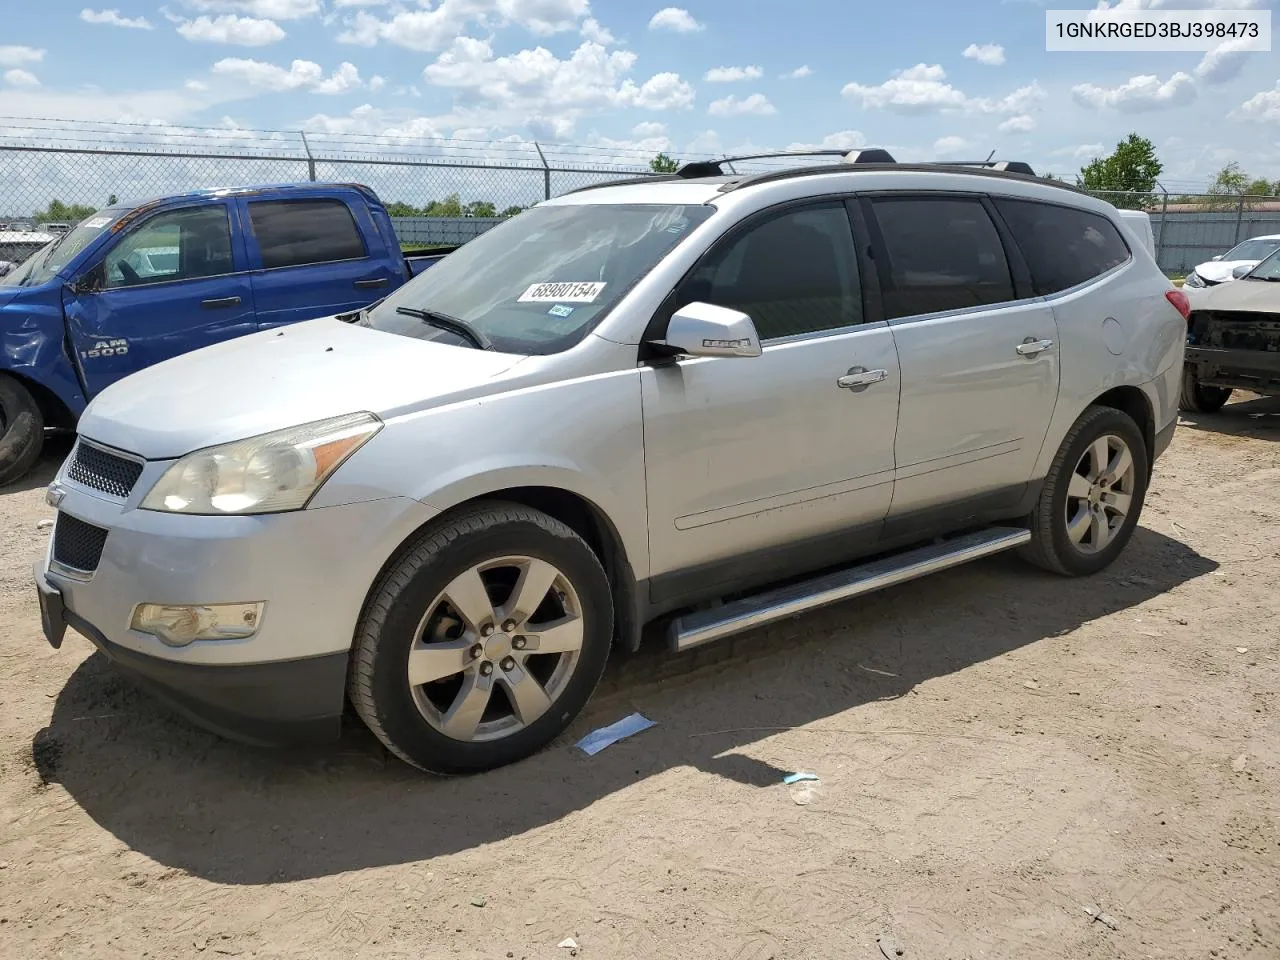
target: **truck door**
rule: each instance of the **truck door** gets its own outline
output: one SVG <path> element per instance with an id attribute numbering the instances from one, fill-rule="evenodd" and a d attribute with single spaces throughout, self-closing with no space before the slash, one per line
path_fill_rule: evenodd
<path id="1" fill-rule="evenodd" d="M 398 249 L 387 251 L 363 204 L 350 205 L 340 194 L 293 199 L 240 199 L 249 232 L 245 242 L 250 258 L 259 329 L 263 329 L 356 310 L 379 300 L 403 280 L 404 266 Z"/>
<path id="2" fill-rule="evenodd" d="M 129 373 L 192 350 L 255 331 L 253 297 L 242 246 L 234 244 L 230 218 L 234 210 L 224 201 L 163 210 L 129 227 L 81 279 L 64 290 L 63 306 L 76 363 L 89 398 Z"/>

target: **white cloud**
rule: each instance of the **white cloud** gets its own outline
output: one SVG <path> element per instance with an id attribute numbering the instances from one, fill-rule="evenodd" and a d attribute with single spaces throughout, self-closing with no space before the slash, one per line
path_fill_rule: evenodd
<path id="1" fill-rule="evenodd" d="M 730 66 L 726 67 L 718 67 L 708 70 L 704 78 L 707 82 L 718 83 L 728 83 L 760 78 L 764 74 L 759 66 L 749 65 L 745 67 Z"/>
<path id="2" fill-rule="evenodd" d="M 999 124 L 997 130 L 1002 133 L 1027 133 L 1036 129 L 1037 123 L 1034 117 L 1026 114 L 1021 114 L 1010 117 Z"/>
<path id="3" fill-rule="evenodd" d="M 357 68 L 349 62 L 342 62 L 330 77 L 314 85 L 313 93 L 332 95 L 345 93 L 360 88 L 361 82 Z"/>
<path id="4" fill-rule="evenodd" d="M 1108 108 L 1127 113 L 1144 112 L 1186 105 L 1196 98 L 1195 83 L 1187 73 L 1177 72 L 1166 81 L 1162 81 L 1155 75 L 1136 75 L 1117 87 L 1104 87 L 1089 83 L 1082 83 L 1072 87 L 1072 96 L 1080 104 L 1096 108 Z"/>
<path id="5" fill-rule="evenodd" d="M 270 45 L 286 37 L 285 31 L 272 20 L 237 16 L 232 13 L 215 17 L 202 16 L 190 21 L 180 21 L 176 31 L 188 41 L 218 43 L 253 47 Z"/>
<path id="6" fill-rule="evenodd" d="M 1070 156 L 1077 159 L 1091 159 L 1102 154 L 1105 148 L 1103 143 L 1088 143 L 1059 149 L 1052 151 L 1052 156 Z"/>
<path id="7" fill-rule="evenodd" d="M 953 155 L 972 148 L 970 142 L 963 137 L 951 135 L 940 138 L 934 142 L 933 147 L 935 154 L 942 156 Z"/>
<path id="8" fill-rule="evenodd" d="M 383 41 L 417 51 L 434 52 L 446 50 L 473 22 L 490 30 L 513 25 L 522 27 L 535 35 L 544 36 L 575 29 L 579 19 L 589 13 L 589 0 L 440 0 L 433 8 L 412 10 L 393 8 L 391 18 L 384 21 L 362 9 L 345 22 L 346 29 L 337 36 L 339 42 L 367 46 Z"/>
<path id="9" fill-rule="evenodd" d="M 11 69 L 4 73 L 3 78 L 6 84 L 16 87 L 32 87 L 39 86 L 39 80 L 35 75 L 28 71 L 16 68 Z"/>
<path id="10" fill-rule="evenodd" d="M 763 94 L 755 93 L 741 99 L 731 95 L 715 101 L 711 103 L 708 109 L 709 114 L 715 116 L 728 116 L 751 115 L 763 116 L 776 114 L 777 110 Z"/>
<path id="11" fill-rule="evenodd" d="M 386 79 L 379 75 L 373 75 L 368 82 L 368 89 L 373 92 L 377 92 L 383 89 L 386 84 Z"/>
<path id="12" fill-rule="evenodd" d="M 80 19 L 86 23 L 108 25 L 126 28 L 146 30 L 154 29 L 153 25 L 144 17 L 128 18 L 121 15 L 118 9 L 105 9 L 98 12 L 85 7 L 80 14 Z"/>
<path id="13" fill-rule="evenodd" d="M 276 92 L 306 89 L 319 94 L 339 94 L 360 88 L 361 83 L 356 66 L 344 61 L 327 79 L 319 64 L 310 61 L 295 59 L 287 69 L 271 63 L 249 59 L 227 58 L 216 62 L 211 69 L 214 74 L 227 77 L 255 88 Z"/>
<path id="14" fill-rule="evenodd" d="M 391 0 L 334 0 L 333 5 L 337 8 L 352 8 L 363 7 L 384 6 L 388 4 Z"/>
<path id="15" fill-rule="evenodd" d="M 607 28 L 603 26 L 594 18 L 589 18 L 582 22 L 580 33 L 583 39 L 606 46 L 616 44 L 616 39 L 613 33 Z"/>
<path id="16" fill-rule="evenodd" d="M 632 100 L 636 106 L 653 110 L 685 110 L 691 108 L 695 99 L 695 92 L 693 87 L 676 73 L 664 72 L 655 75 L 646 81 L 636 90 Z"/>
<path id="17" fill-rule="evenodd" d="M 812 75 L 813 71 L 808 65 L 803 65 L 787 73 L 781 74 L 781 79 L 801 79 Z"/>
<path id="18" fill-rule="evenodd" d="M 320 0 L 186 0 L 187 4 L 200 12 L 221 13 L 239 13 L 258 18 L 274 20 L 287 20 L 304 19 L 320 13 Z"/>
<path id="19" fill-rule="evenodd" d="M 1262 7 L 1267 0 L 1116 0 L 1110 3 L 1105 0 L 1099 0 L 1096 7 L 1100 11 L 1111 9 L 1117 10 L 1180 9 L 1241 9 Z"/>
<path id="20" fill-rule="evenodd" d="M 1003 46 L 996 44 L 970 44 L 963 52 L 963 57 L 976 60 L 980 63 L 991 66 L 997 66 L 1005 64 L 1005 52 Z"/>
<path id="21" fill-rule="evenodd" d="M 201 81 L 192 79 L 185 82 L 184 87 L 187 90 L 194 93 L 201 93 L 207 91 L 209 88 L 208 84 Z"/>
<path id="22" fill-rule="evenodd" d="M 1280 81 L 1277 81 L 1275 88 L 1271 90 L 1262 91 L 1254 95 L 1234 111 L 1232 115 L 1238 118 L 1263 122 L 1280 122 Z"/>
<path id="23" fill-rule="evenodd" d="M 637 124 L 632 128 L 631 132 L 634 137 L 642 139 L 654 138 L 666 135 L 666 125 L 660 122 L 646 121 Z"/>
<path id="24" fill-rule="evenodd" d="M 24 46 L 6 45 L 0 45 L 0 66 L 7 67 L 15 67 L 42 62 L 46 52 L 44 49 L 38 49 Z"/>
<path id="25" fill-rule="evenodd" d="M 848 150 L 860 148 L 867 145 L 866 137 L 861 131 L 853 130 L 837 131 L 828 135 L 819 143 L 792 143 L 786 149 L 790 151 L 823 150 L 833 149 Z"/>
<path id="26" fill-rule="evenodd" d="M 697 21 L 687 10 L 675 7 L 669 7 L 659 10 L 650 20 L 648 26 L 650 30 L 663 30 L 678 33 L 690 33 L 704 30 L 705 26 Z"/>
<path id="27" fill-rule="evenodd" d="M 844 96 L 861 101 L 864 108 L 878 108 L 906 114 L 920 114 L 945 111 L 997 114 L 1025 113 L 1047 94 L 1037 81 L 1019 88 L 1001 98 L 971 98 L 946 81 L 946 74 L 942 66 L 921 64 L 896 72 L 882 84 L 871 86 L 851 82 L 841 90 Z"/>
<path id="28" fill-rule="evenodd" d="M 1226 41 L 1213 49 L 1206 52 L 1194 72 L 1197 79 L 1208 85 L 1217 85 L 1226 83 L 1238 76 L 1244 67 L 1248 53 L 1239 48 L 1249 42 L 1245 39 L 1241 38 Z"/>

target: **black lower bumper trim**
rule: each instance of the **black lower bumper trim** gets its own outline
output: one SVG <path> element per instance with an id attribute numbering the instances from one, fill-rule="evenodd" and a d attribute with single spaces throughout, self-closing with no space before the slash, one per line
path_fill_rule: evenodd
<path id="1" fill-rule="evenodd" d="M 109 641 L 97 628 L 69 610 L 64 611 L 67 624 L 90 640 L 123 675 L 197 724 L 224 737 L 260 746 L 276 746 L 332 740 L 340 733 L 348 659 L 346 652 L 310 658 L 250 665 L 212 665 L 181 663 L 142 654 Z"/>
<path id="2" fill-rule="evenodd" d="M 1172 442 L 1178 422 L 1176 416 L 1175 419 L 1157 433 L 1154 440 L 1154 457 L 1158 458 L 1168 449 Z"/>

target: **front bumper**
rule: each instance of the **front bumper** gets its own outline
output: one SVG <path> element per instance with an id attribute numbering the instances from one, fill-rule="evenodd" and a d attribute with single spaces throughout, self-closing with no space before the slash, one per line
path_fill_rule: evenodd
<path id="1" fill-rule="evenodd" d="M 1250 350 L 1195 346 L 1187 345 L 1185 353 L 1185 360 L 1188 367 L 1195 372 L 1197 378 L 1202 384 L 1225 386 L 1254 390 L 1260 393 L 1274 393 L 1280 390 L 1280 352 L 1264 350 Z"/>
<path id="2" fill-rule="evenodd" d="M 136 509 L 135 501 L 148 486 L 146 473 L 129 501 L 106 496 L 70 481 L 63 470 L 55 482 L 65 491 L 47 554 L 35 571 L 49 641 L 56 646 L 66 625 L 85 636 L 125 673 L 199 723 L 224 735 L 259 743 L 291 742 L 336 734 L 343 709 L 346 666 L 354 632 L 369 590 L 395 549 L 439 511 L 411 498 L 391 498 L 263 516 L 184 516 Z M 133 610 L 138 603 L 207 604 L 265 602 L 257 633 L 248 638 L 195 642 L 183 647 L 169 647 L 154 636 L 131 629 Z M 52 563 L 57 524 L 67 516 L 107 531 L 96 567 L 86 576 Z"/>

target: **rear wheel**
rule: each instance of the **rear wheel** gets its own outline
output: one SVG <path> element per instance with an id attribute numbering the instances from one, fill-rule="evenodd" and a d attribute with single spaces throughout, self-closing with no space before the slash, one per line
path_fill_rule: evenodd
<path id="1" fill-rule="evenodd" d="M 14 378 L 0 374 L 0 487 L 16 482 L 27 473 L 39 457 L 43 444 L 44 422 L 40 409 L 25 386 Z"/>
<path id="2" fill-rule="evenodd" d="M 614 630 L 609 582 L 594 552 L 572 529 L 543 513 L 515 504 L 491 503 L 455 516 L 427 533 L 381 578 L 358 628 L 348 691 L 359 715 L 390 751 L 414 766 L 437 773 L 465 773 L 497 767 L 532 754 L 558 735 L 582 709 L 602 675 Z"/>
<path id="3" fill-rule="evenodd" d="M 1193 370 L 1185 369 L 1183 373 L 1179 407 L 1183 410 L 1200 413 L 1214 413 L 1220 411 L 1230 398 L 1233 391 L 1229 388 L 1202 385 Z"/>
<path id="4" fill-rule="evenodd" d="M 1031 517 L 1032 542 L 1023 549 L 1024 556 L 1041 567 L 1069 577 L 1094 574 L 1111 564 L 1130 539 L 1138 522 L 1148 484 L 1149 466 L 1146 446 L 1138 426 L 1127 414 L 1113 408 L 1093 406 L 1087 409 L 1068 433 L 1046 478 L 1036 510 Z"/>

